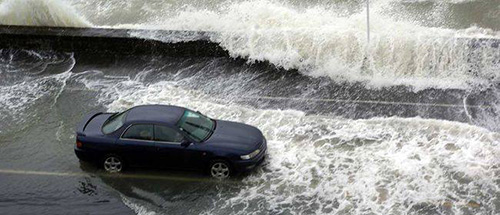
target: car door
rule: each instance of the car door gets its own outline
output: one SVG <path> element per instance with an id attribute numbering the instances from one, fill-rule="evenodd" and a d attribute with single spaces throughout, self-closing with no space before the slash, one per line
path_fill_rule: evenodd
<path id="1" fill-rule="evenodd" d="M 172 168 L 195 169 L 199 167 L 199 163 L 196 158 L 203 154 L 196 149 L 198 148 L 195 144 L 183 145 L 180 143 L 185 139 L 184 135 L 175 129 L 168 126 L 159 125 L 155 125 L 155 141 L 158 148 L 159 156 L 162 160 L 162 164 L 166 167 Z"/>
<path id="2" fill-rule="evenodd" d="M 154 140 L 154 126 L 151 124 L 133 124 L 128 127 L 117 141 L 117 144 L 120 148 L 120 154 L 125 160 L 129 165 L 138 166 L 150 166 L 155 164 L 156 162 L 157 149 Z"/>
<path id="3" fill-rule="evenodd" d="M 208 166 L 209 162 L 208 158 L 209 154 L 208 153 L 203 146 L 203 143 L 198 143 L 194 144 L 194 143 L 185 147 L 185 157 L 184 155 L 185 164 L 186 168 L 193 169 L 200 169 L 205 168 Z"/>
<path id="4" fill-rule="evenodd" d="M 168 126 L 162 125 L 154 125 L 154 138 L 159 160 L 159 164 L 163 167 L 172 168 L 185 168 L 184 151 L 184 147 L 180 144 L 184 140 L 184 136 L 179 132 L 172 128 Z"/>

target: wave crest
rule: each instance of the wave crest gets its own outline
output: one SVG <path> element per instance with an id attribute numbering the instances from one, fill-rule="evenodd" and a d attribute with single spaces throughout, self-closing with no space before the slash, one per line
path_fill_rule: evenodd
<path id="1" fill-rule="evenodd" d="M 303 9 L 295 9 L 282 4 L 266 0 L 255 0 L 225 5 L 216 10 L 183 9 L 175 16 L 147 24 L 120 26 L 125 27 L 204 31 L 218 32 L 211 38 L 220 44 L 234 57 L 243 57 L 253 61 L 266 61 L 285 69 L 297 69 L 304 74 L 314 76 L 326 76 L 341 81 L 365 82 L 369 85 L 376 86 L 409 85 L 418 88 L 468 88 L 471 83 L 483 85 L 498 78 L 496 73 L 500 68 L 500 50 L 497 43 L 500 39 L 500 32 L 474 27 L 462 30 L 421 26 L 412 22 L 399 20 L 383 14 L 383 10 L 376 7 L 387 7 L 384 5 L 374 7 L 371 21 L 372 35 L 371 42 L 367 44 L 366 33 L 366 12 L 349 15 L 343 15 L 324 8 L 314 7 Z"/>

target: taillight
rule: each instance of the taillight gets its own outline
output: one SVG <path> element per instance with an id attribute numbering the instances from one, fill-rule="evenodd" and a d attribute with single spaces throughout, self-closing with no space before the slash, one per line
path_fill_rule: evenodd
<path id="1" fill-rule="evenodd" d="M 77 148 L 82 148 L 83 144 L 83 143 L 77 140 L 76 143 Z"/>

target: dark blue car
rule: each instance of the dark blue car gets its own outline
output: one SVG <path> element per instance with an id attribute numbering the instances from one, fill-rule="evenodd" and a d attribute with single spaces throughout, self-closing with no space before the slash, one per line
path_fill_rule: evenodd
<path id="1" fill-rule="evenodd" d="M 212 119 L 198 112 L 177 106 L 157 105 L 146 105 L 134 107 L 121 113 L 94 113 L 89 115 L 78 125 L 75 150 L 77 157 L 81 160 L 92 162 L 96 162 L 109 172 L 120 172 L 127 166 L 153 166 L 177 169 L 191 169 L 206 170 L 214 177 L 220 179 L 226 178 L 236 172 L 246 171 L 252 169 L 260 163 L 265 157 L 267 146 L 266 140 L 261 131 L 255 127 L 239 123 Z"/>

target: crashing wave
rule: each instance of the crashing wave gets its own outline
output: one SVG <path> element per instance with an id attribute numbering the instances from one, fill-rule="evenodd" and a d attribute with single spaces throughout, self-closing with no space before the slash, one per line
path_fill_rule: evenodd
<path id="1" fill-rule="evenodd" d="M 368 45 L 366 38 L 366 19 L 365 12 L 349 15 L 342 15 L 323 8 L 315 7 L 302 10 L 291 8 L 286 5 L 266 0 L 254 0 L 226 5 L 217 10 L 182 9 L 177 15 L 150 23 L 118 26 L 118 27 L 181 30 L 208 31 L 217 32 L 212 39 L 220 44 L 234 57 L 243 57 L 253 61 L 266 61 L 285 69 L 297 69 L 304 74 L 314 76 L 327 76 L 339 81 L 358 82 L 365 82 L 370 86 L 408 85 L 417 88 L 467 88 L 471 85 L 488 85 L 490 81 L 499 79 L 497 72 L 500 68 L 500 50 L 497 46 L 500 39 L 500 32 L 474 27 L 461 30 L 420 26 L 412 22 L 398 20 L 381 14 L 379 6 L 375 8 L 371 21 L 371 40 Z M 143 35 L 148 39 L 152 35 Z M 157 37 L 159 41 L 164 37 Z"/>
<path id="2" fill-rule="evenodd" d="M 64 2 L 59 0 L 4 0 L 0 5 L 0 24 L 7 25 L 18 25 L 41 26 L 54 26 L 77 27 L 89 27 L 93 25 L 77 13 L 74 9 Z"/>

